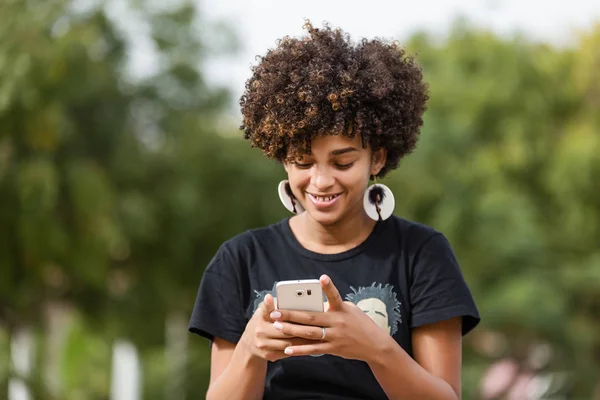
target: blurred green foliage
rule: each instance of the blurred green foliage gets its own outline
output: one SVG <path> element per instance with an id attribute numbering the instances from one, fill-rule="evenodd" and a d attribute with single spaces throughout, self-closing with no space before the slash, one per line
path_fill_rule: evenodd
<path id="1" fill-rule="evenodd" d="M 48 330 L 57 304 L 70 309 L 65 344 L 57 364 L 62 399 L 108 399 L 110 387 L 111 344 L 118 338 L 130 338 L 141 352 L 144 399 L 163 399 L 173 373 L 166 362 L 166 319 L 172 315 L 189 315 L 204 268 L 222 241 L 244 230 L 274 222 L 286 215 L 274 190 L 284 171 L 248 146 L 234 128 L 222 130 L 220 122 L 229 100 L 227 91 L 209 84 L 202 73 L 203 62 L 221 48 L 236 49 L 230 33 L 198 28 L 207 23 L 192 3 L 160 8 L 137 4 L 132 10 L 147 24 L 157 55 L 156 72 L 143 79 L 133 79 L 125 72 L 129 48 L 124 34 L 101 8 L 75 10 L 68 1 L 6 1 L 0 7 L 0 216 L 0 393 L 6 393 L 9 374 L 9 337 L 23 326 L 32 329 L 39 345 L 31 384 L 38 399 L 52 399 L 42 371 L 49 358 Z M 589 398 L 600 375 L 600 198 L 597 191 L 600 169 L 600 27 L 581 36 L 572 48 L 559 49 L 518 38 L 503 39 L 460 23 L 441 41 L 418 32 L 407 45 L 417 52 L 432 94 L 419 147 L 386 182 L 396 194 L 398 215 L 432 225 L 449 236 L 483 315 L 482 326 L 466 340 L 464 398 L 476 398 L 483 369 L 500 356 L 526 360 L 532 346 L 547 342 L 553 350 L 544 370 L 570 372 L 569 398 Z M 184 375 L 177 380 L 192 399 L 207 390 L 209 348 L 205 341 L 190 336 Z"/>
<path id="2" fill-rule="evenodd" d="M 436 43 L 425 35 L 415 35 L 410 46 L 417 51 L 431 89 L 431 99 L 420 148 L 406 161 L 394 183 L 395 192 L 404 194 L 403 211 L 417 219 L 432 224 L 450 237 L 483 315 L 482 329 L 471 338 L 473 343 L 488 331 L 500 332 L 505 341 L 489 352 L 498 356 L 511 356 L 521 360 L 529 357 L 529 349 L 539 343 L 550 343 L 552 350 L 547 370 L 572 372 L 570 398 L 591 398 L 592 386 L 600 377 L 600 199 L 597 191 L 600 174 L 600 96 L 600 26 L 580 38 L 574 48 L 559 49 L 518 38 L 507 40 L 458 25 L 444 43 Z"/>

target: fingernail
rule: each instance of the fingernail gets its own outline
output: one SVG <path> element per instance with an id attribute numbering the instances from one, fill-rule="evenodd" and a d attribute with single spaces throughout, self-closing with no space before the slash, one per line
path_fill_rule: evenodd
<path id="1" fill-rule="evenodd" d="M 326 276 L 325 275 L 324 282 L 327 286 L 330 282 L 330 279 Z"/>
<path id="2" fill-rule="evenodd" d="M 270 313 L 270 317 L 274 319 L 276 318 L 280 318 L 281 317 L 281 313 L 278 311 L 273 311 Z"/>
<path id="3" fill-rule="evenodd" d="M 292 349 L 288 347 L 288 349 L 287 347 L 284 351 L 285 354 L 290 355 L 294 352 L 293 351 Z"/>
<path id="4" fill-rule="evenodd" d="M 283 326 L 281 322 L 277 321 L 275 322 L 274 323 L 274 327 L 279 330 L 282 330 L 283 328 Z"/>

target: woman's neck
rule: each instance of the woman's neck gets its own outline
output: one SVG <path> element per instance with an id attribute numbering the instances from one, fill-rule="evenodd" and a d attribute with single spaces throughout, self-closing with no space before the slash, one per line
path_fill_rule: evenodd
<path id="1" fill-rule="evenodd" d="M 324 225 L 314 220 L 308 213 L 304 213 L 290 220 L 290 226 L 294 234 L 301 245 L 309 250 L 319 253 L 328 254 L 334 254 L 349 250 L 359 245 L 366 240 L 374 228 L 376 221 L 370 219 L 364 211 L 352 215 L 348 215 L 334 224 Z"/>

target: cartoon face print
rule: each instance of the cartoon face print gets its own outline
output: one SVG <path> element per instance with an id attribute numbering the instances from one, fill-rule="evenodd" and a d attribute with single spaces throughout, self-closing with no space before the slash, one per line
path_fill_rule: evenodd
<path id="1" fill-rule="evenodd" d="M 400 303 L 397 298 L 392 285 L 387 284 L 383 286 L 374 282 L 371 286 L 355 288 L 351 287 L 352 292 L 346 296 L 346 300 L 354 303 L 362 310 L 381 328 L 393 335 L 398 331 L 398 323 L 401 323 Z"/>
<path id="2" fill-rule="evenodd" d="M 388 321 L 388 315 L 386 309 L 386 305 L 380 300 L 376 298 L 370 298 L 359 301 L 356 305 L 363 311 L 381 328 L 385 330 L 390 333 L 391 328 Z"/>

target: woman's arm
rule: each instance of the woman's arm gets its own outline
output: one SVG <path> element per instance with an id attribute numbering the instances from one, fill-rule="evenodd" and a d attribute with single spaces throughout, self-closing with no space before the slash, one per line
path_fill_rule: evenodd
<path id="1" fill-rule="evenodd" d="M 211 356 L 211 368 L 210 385 L 206 397 L 207 400 L 236 399 L 261 399 L 263 396 L 267 365 L 267 361 L 258 357 L 247 351 L 247 347 L 242 345 L 237 346 L 233 343 L 219 338 L 215 338 L 212 345 Z"/>
<path id="2" fill-rule="evenodd" d="M 416 328 L 413 332 L 412 336 L 414 360 L 390 337 L 385 341 L 377 352 L 373 352 L 374 357 L 367 361 L 376 378 L 390 399 L 414 399 L 459 400 L 461 396 L 462 338 L 461 323 L 460 317 Z"/>
<path id="3" fill-rule="evenodd" d="M 247 325 L 237 344 L 215 337 L 213 341 L 211 353 L 211 377 L 206 399 L 212 400 L 261 399 L 263 395 L 268 361 L 274 361 L 289 357 L 284 353 L 284 349 L 292 345 L 302 345 L 314 341 L 296 338 L 282 333 L 275 328 L 270 315 L 274 310 L 274 300 L 271 295 L 267 294 Z"/>

